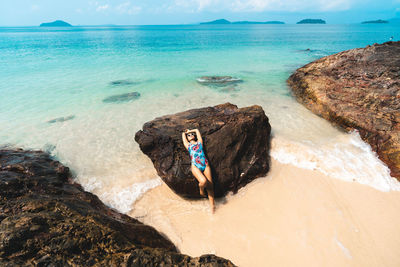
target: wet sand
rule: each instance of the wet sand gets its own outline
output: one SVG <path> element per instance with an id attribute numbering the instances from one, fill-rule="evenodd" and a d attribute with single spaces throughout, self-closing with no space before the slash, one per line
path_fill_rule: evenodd
<path id="1" fill-rule="evenodd" d="M 171 239 L 182 253 L 194 256 L 211 253 L 227 258 L 239 266 L 400 266 L 400 191 L 383 192 L 355 182 L 347 182 L 332 178 L 316 171 L 300 169 L 289 165 L 285 165 L 273 160 L 270 173 L 264 178 L 259 178 L 240 190 L 237 195 L 230 195 L 218 201 L 216 213 L 211 216 L 207 200 L 191 201 L 184 200 L 177 196 L 164 184 L 148 192 L 135 203 L 135 207 L 129 214 L 145 223 L 153 226 Z"/>

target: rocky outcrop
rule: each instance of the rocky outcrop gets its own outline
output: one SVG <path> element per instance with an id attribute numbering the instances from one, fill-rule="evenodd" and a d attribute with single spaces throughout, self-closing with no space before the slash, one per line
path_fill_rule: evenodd
<path id="1" fill-rule="evenodd" d="M 270 125 L 263 109 L 259 106 L 253 106 L 241 108 L 229 103 L 210 107 L 194 109 L 157 118 L 143 125 L 143 130 L 138 131 L 135 136 L 135 140 L 139 143 L 141 150 L 150 157 L 158 174 L 168 186 L 178 194 L 184 197 L 200 197 L 197 181 L 192 174 L 190 168 L 191 164 L 189 155 L 183 144 L 181 133 L 186 129 L 198 128 L 202 134 L 205 150 L 212 172 L 216 196 L 222 196 L 229 191 L 236 191 L 257 177 L 265 176 L 269 169 Z"/>
<path id="2" fill-rule="evenodd" d="M 297 99 L 315 113 L 347 130 L 358 130 L 362 139 L 371 145 L 372 149 L 378 153 L 380 159 L 387 164 L 391 171 L 391 175 L 400 179 L 400 42 L 389 42 L 382 44 L 376 44 L 363 48 L 353 49 L 319 59 L 300 68 L 288 78 L 288 83 Z"/>
<path id="3" fill-rule="evenodd" d="M 48 154 L 40 151 L 32 151 L 0 149 L 0 266 L 178 266 L 234 266 L 230 261 L 210 255 L 194 258 L 178 253 L 174 245 L 153 228 L 105 206 L 96 196 L 83 190 L 80 185 L 72 182 L 69 169 L 58 162 L 50 158 Z"/>

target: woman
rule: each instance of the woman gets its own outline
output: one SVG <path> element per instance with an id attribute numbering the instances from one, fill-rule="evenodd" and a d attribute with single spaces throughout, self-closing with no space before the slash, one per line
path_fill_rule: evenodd
<path id="1" fill-rule="evenodd" d="M 215 210 L 214 196 L 214 192 L 212 179 L 211 172 L 209 165 L 204 153 L 203 146 L 203 141 L 200 133 L 198 129 L 190 130 L 187 129 L 186 131 L 182 133 L 182 139 L 185 147 L 189 152 L 191 159 L 191 170 L 196 179 L 198 180 L 199 184 L 200 195 L 205 196 L 205 189 L 207 190 L 208 196 L 213 214 Z M 195 141 L 197 138 L 197 142 Z"/>

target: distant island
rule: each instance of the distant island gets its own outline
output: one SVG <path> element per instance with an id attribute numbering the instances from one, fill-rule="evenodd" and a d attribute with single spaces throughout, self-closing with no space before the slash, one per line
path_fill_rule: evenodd
<path id="1" fill-rule="evenodd" d="M 304 19 L 296 23 L 299 24 L 326 24 L 326 21 L 325 21 L 321 19 Z"/>
<path id="2" fill-rule="evenodd" d="M 202 22 L 199 24 L 219 24 L 217 25 L 226 24 L 285 24 L 285 22 L 279 21 L 268 21 L 264 22 L 246 21 L 241 21 L 231 22 L 225 19 L 220 19 L 216 20 L 207 22 Z"/>
<path id="3" fill-rule="evenodd" d="M 231 24 L 231 22 L 225 19 L 220 19 L 216 20 L 208 22 L 202 22 L 199 24 Z"/>
<path id="4" fill-rule="evenodd" d="M 71 27 L 72 25 L 64 21 L 60 20 L 55 20 L 57 21 L 46 23 L 44 23 L 40 24 L 40 27 Z"/>
<path id="5" fill-rule="evenodd" d="M 378 19 L 380 20 L 376 20 L 366 21 L 362 22 L 362 24 L 382 24 L 389 23 L 389 21 Z"/>

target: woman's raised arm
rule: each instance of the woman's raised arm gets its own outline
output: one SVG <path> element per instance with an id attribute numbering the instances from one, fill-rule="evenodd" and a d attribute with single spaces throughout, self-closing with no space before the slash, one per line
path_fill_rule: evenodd
<path id="1" fill-rule="evenodd" d="M 201 136 L 200 132 L 197 128 L 193 130 L 196 132 L 197 140 L 201 143 L 203 144 L 203 140 Z"/>

